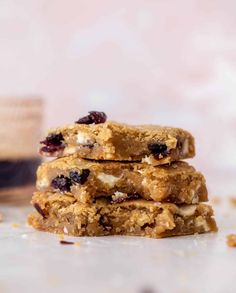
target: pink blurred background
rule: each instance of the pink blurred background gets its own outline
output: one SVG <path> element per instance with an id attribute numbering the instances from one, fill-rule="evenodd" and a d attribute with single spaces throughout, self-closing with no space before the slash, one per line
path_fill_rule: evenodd
<path id="1" fill-rule="evenodd" d="M 66 0 L 0 0 L 0 95 L 11 95 L 40 94 L 46 98 L 46 107 L 45 128 L 72 122 L 90 110 L 104 110 L 111 119 L 133 123 L 154 123 L 179 126 L 192 131 L 196 138 L 197 146 L 197 156 L 193 163 L 206 174 L 211 192 L 228 193 L 236 193 L 236 177 L 236 15 L 236 0 L 184 0 L 178 1 L 162 0 L 122 0 L 118 1 L 104 0 Z"/>

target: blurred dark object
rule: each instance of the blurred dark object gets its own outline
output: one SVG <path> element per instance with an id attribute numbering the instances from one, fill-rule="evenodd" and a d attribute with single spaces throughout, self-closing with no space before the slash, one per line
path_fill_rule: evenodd
<path id="1" fill-rule="evenodd" d="M 30 196 L 34 186 L 36 177 L 36 170 L 41 161 L 37 153 L 38 143 L 40 139 L 43 115 L 43 102 L 41 98 L 35 97 L 0 97 L 0 199 L 5 201 L 16 197 L 17 196 L 25 198 Z"/>
<path id="2" fill-rule="evenodd" d="M 0 187 L 3 188 L 11 187 L 24 186 L 31 183 L 35 181 L 35 171 L 38 166 L 40 163 L 40 159 L 36 158 L 34 159 L 25 160 L 7 161 L 0 161 Z"/>

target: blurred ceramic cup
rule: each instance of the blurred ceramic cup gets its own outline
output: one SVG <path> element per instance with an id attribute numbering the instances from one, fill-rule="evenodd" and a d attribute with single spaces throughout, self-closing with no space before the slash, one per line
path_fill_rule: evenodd
<path id="1" fill-rule="evenodd" d="M 38 97 L 0 97 L 0 200 L 8 201 L 8 200 L 25 198 L 32 193 L 35 183 L 35 176 L 37 167 L 40 163 L 40 159 L 37 153 L 38 145 L 40 139 L 43 115 L 43 100 Z"/>

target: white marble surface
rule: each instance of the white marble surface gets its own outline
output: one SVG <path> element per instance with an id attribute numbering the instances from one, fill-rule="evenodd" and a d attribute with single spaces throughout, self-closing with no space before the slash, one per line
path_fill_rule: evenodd
<path id="1" fill-rule="evenodd" d="M 26 214 L 32 209 L 28 206 L 14 206 L 6 204 L 0 205 L 0 211 L 4 215 L 4 219 L 0 226 L 0 292 L 42 292 L 119 293 L 163 292 L 172 293 L 218 292 L 230 293 L 236 292 L 236 272 L 235 268 L 236 258 L 236 249 L 227 247 L 225 238 L 228 233 L 236 232 L 236 208 L 231 206 L 226 199 L 216 207 L 216 217 L 220 229 L 219 233 L 215 234 L 171 238 L 158 240 L 132 237 L 82 238 L 65 238 L 80 241 L 80 246 L 60 245 L 58 236 L 35 231 L 26 224 Z M 17 223 L 19 227 L 12 225 Z"/>

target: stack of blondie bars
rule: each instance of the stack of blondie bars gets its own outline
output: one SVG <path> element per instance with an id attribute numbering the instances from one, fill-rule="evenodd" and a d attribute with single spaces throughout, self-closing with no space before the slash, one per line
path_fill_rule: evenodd
<path id="1" fill-rule="evenodd" d="M 56 157 L 55 160 L 45 162 L 39 168 L 37 174 L 37 192 L 33 195 L 32 202 L 36 210 L 28 219 L 30 224 L 37 229 L 57 233 L 78 236 L 125 235 L 144 236 L 156 238 L 208 232 L 217 230 L 212 208 L 204 203 L 208 200 L 207 190 L 204 177 L 191 166 L 181 160 L 191 158 L 195 155 L 194 139 L 190 133 L 181 129 L 151 125 L 133 126 L 110 121 L 106 121 L 106 115 L 102 112 L 92 111 L 86 116 L 80 119 L 73 124 L 65 127 L 50 130 L 48 136 L 41 143 L 40 153 L 45 156 Z"/>

